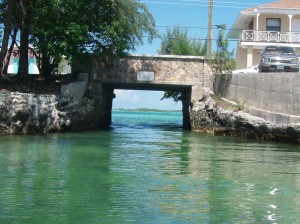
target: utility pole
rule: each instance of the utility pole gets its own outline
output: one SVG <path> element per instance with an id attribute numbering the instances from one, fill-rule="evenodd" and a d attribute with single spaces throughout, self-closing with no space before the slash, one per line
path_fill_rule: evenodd
<path id="1" fill-rule="evenodd" d="M 213 4 L 213 0 L 207 0 L 209 1 L 208 10 L 208 25 L 207 42 L 207 56 L 209 57 L 211 56 L 212 48 L 212 18 Z"/>

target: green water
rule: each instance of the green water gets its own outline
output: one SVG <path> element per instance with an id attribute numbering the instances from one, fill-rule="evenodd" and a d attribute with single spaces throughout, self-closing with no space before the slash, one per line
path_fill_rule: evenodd
<path id="1" fill-rule="evenodd" d="M 224 137 L 216 137 L 181 131 L 181 113 L 121 112 L 114 111 L 112 130 L 33 136 L 0 136 L 0 224 L 58 224 L 62 223 L 113 224 L 133 223 L 144 224 L 234 223 L 280 223 L 289 224 L 300 223 L 300 147 L 295 145 L 261 142 Z"/>

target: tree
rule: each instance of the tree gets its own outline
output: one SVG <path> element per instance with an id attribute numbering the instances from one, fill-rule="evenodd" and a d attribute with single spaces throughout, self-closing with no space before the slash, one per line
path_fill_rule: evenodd
<path id="1" fill-rule="evenodd" d="M 204 55 L 201 42 L 195 39 L 190 39 L 188 36 L 188 30 L 187 28 L 181 29 L 178 27 L 176 27 L 172 29 L 167 29 L 167 31 L 165 35 L 163 35 L 160 49 L 158 51 L 159 54 L 174 55 L 187 55 L 200 56 Z"/>
<path id="2" fill-rule="evenodd" d="M 76 0 L 51 1 L 47 0 L 36 0 L 38 8 L 45 9 L 36 14 L 32 23 L 32 36 L 30 41 L 34 49 L 37 49 L 40 53 L 40 58 L 38 58 L 42 74 L 49 75 L 54 68 L 57 67 L 63 54 L 68 59 L 76 60 L 83 57 L 88 54 L 95 54 L 112 56 L 121 55 L 131 49 L 134 49 L 135 45 L 143 42 L 143 34 L 148 34 L 150 41 L 156 33 L 154 28 L 155 24 L 154 19 L 147 9 L 145 5 L 135 0 L 117 0 L 113 1 L 109 0 Z"/>
<path id="3" fill-rule="evenodd" d="M 2 64 L 1 68 L 1 72 L 0 77 L 2 76 L 2 73 L 7 64 L 9 60 L 9 58 L 6 58 L 7 53 L 8 49 L 9 39 L 9 35 L 11 34 L 12 28 L 12 21 L 13 17 L 14 9 L 16 6 L 16 0 L 8 0 L 5 2 L 1 2 L 0 4 L 1 18 L 3 18 L 3 22 L 4 26 L 2 42 L 1 46 L 0 57 L 0 61 Z"/>
<path id="4" fill-rule="evenodd" d="M 29 0 L 19 0 L 19 3 L 21 11 L 21 26 L 20 30 L 21 30 L 20 44 L 20 48 L 19 52 L 20 56 L 18 73 L 18 77 L 22 80 L 26 80 L 28 73 L 28 49 L 29 45 L 30 21 L 30 13 Z"/>
<path id="5" fill-rule="evenodd" d="M 234 54 L 232 50 L 231 53 L 228 49 L 229 43 L 228 39 L 225 36 L 224 31 L 226 30 L 226 26 L 224 23 L 222 26 L 221 24 L 217 37 L 217 47 L 216 52 L 212 54 L 212 58 L 209 61 L 214 74 L 213 89 L 214 93 L 217 94 L 216 86 L 219 79 L 231 73 L 231 72 L 235 67 L 235 61 L 233 57 Z"/>
<path id="6" fill-rule="evenodd" d="M 134 49 L 135 45 L 143 42 L 143 36 L 148 35 L 150 40 L 156 35 L 154 19 L 147 9 L 145 5 L 136 0 L 75 0 L 17 0 L 18 13 L 14 12 L 12 21 L 16 27 L 20 27 L 20 58 L 19 75 L 23 74 L 28 71 L 28 61 L 27 63 L 29 45 L 37 58 L 38 66 L 42 75 L 49 75 L 54 68 L 57 67 L 63 55 L 68 59 L 77 59 L 83 57 L 84 54 L 94 54 L 114 56 L 124 54 L 130 49 Z M 5 13 L 1 13 L 0 22 L 5 25 L 3 22 Z M 8 2 L 3 2 L 6 10 Z"/>
<path id="7" fill-rule="evenodd" d="M 195 39 L 190 39 L 188 36 L 188 30 L 187 28 L 181 29 L 178 27 L 176 27 L 172 29 L 167 29 L 166 33 L 162 38 L 161 46 L 159 50 L 158 49 L 158 53 L 162 54 L 171 55 L 183 55 L 202 56 L 206 53 L 206 48 L 203 48 L 201 42 Z M 166 91 L 165 90 L 163 98 L 161 99 L 172 98 L 175 102 L 182 101 L 182 92 Z"/>

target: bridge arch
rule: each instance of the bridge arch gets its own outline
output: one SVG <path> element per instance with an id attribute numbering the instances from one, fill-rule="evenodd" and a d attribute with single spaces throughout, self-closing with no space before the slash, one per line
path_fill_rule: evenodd
<path id="1" fill-rule="evenodd" d="M 182 112 L 183 116 L 182 127 L 186 130 L 190 130 L 191 126 L 190 123 L 190 119 L 189 108 L 191 101 L 192 85 L 185 85 L 163 84 L 141 83 L 119 83 L 105 82 L 107 83 L 102 83 L 102 87 L 104 92 L 106 92 L 105 95 L 108 96 L 106 100 L 103 99 L 102 103 L 101 108 L 106 108 L 101 115 L 100 121 L 101 120 L 108 123 L 104 123 L 100 126 L 111 126 L 111 114 L 114 95 L 114 90 L 118 89 L 137 90 L 163 91 L 172 91 L 181 92 L 183 97 L 182 102 Z M 109 101 L 109 95 L 113 99 Z"/>
<path id="2" fill-rule="evenodd" d="M 72 68 L 72 72 L 84 72 L 89 74 L 89 95 L 94 98 L 98 98 L 100 115 L 98 120 L 99 126 L 106 127 L 111 125 L 111 113 L 114 95 L 114 89 L 148 90 L 159 91 L 179 91 L 183 93 L 183 98 L 182 102 L 183 108 L 183 129 L 190 129 L 190 124 L 189 107 L 192 101 L 201 98 L 204 92 L 208 91 L 211 87 L 212 79 L 210 68 L 205 62 L 204 57 L 196 56 L 155 55 L 129 55 L 124 58 L 118 58 L 106 60 L 95 57 L 91 57 L 91 63 L 87 65 L 77 63 Z"/>

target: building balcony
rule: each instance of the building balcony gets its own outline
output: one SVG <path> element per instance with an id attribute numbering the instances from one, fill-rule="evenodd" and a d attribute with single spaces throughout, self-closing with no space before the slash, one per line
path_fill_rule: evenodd
<path id="1" fill-rule="evenodd" d="M 247 42 L 251 45 L 272 44 L 293 44 L 300 45 L 300 32 L 286 32 L 266 31 L 265 31 L 243 30 L 240 34 L 239 38 L 239 42 L 242 44 L 243 42 Z"/>

